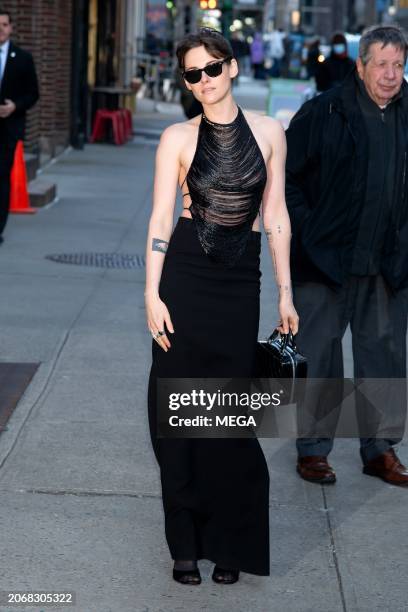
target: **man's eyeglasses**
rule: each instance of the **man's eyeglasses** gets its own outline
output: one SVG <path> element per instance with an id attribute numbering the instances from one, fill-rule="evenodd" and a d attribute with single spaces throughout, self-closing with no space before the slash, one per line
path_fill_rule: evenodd
<path id="1" fill-rule="evenodd" d="M 191 84 L 196 84 L 201 80 L 203 70 L 209 77 L 213 78 L 218 76 L 222 73 L 223 65 L 226 62 L 230 61 L 233 57 L 229 56 L 220 61 L 209 64 L 203 68 L 191 69 L 183 72 L 182 75 L 187 82 Z"/>

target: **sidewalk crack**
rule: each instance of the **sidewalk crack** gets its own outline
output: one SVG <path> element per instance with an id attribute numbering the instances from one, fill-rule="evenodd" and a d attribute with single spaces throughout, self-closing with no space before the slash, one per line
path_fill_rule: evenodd
<path id="1" fill-rule="evenodd" d="M 322 493 L 325 512 L 330 538 L 330 546 L 334 564 L 338 583 L 343 612 L 347 612 L 347 608 L 346 603 L 342 578 L 340 570 L 338 557 L 337 553 L 333 527 L 332 524 L 325 490 L 323 485 L 322 488 Z"/>
<path id="2" fill-rule="evenodd" d="M 26 488 L 12 489 L 0 487 L 0 493 L 13 493 L 53 495 L 68 495 L 90 497 L 128 497 L 140 499 L 161 499 L 161 495 L 152 493 L 139 493 L 131 491 L 96 490 L 78 489 L 59 489 L 37 488 Z"/>

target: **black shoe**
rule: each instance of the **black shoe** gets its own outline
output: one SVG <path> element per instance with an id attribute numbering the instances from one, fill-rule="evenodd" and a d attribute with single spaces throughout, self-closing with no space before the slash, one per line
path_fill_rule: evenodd
<path id="1" fill-rule="evenodd" d="M 178 582 L 182 584 L 191 585 L 189 586 L 198 585 L 201 583 L 201 576 L 198 568 L 191 570 L 179 570 L 173 569 L 173 579 Z"/>
<path id="2" fill-rule="evenodd" d="M 231 569 L 225 569 L 215 566 L 213 571 L 212 578 L 213 581 L 219 584 L 233 584 L 239 580 L 239 570 Z"/>

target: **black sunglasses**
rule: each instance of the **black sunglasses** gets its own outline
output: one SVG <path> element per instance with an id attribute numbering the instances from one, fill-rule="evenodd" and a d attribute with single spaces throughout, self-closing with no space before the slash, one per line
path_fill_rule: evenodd
<path id="1" fill-rule="evenodd" d="M 194 84 L 198 83 L 201 79 L 203 70 L 209 77 L 213 78 L 218 76 L 222 73 L 223 65 L 226 62 L 230 61 L 233 57 L 229 56 L 220 61 L 209 64 L 203 68 L 191 69 L 183 72 L 182 75 L 185 80 L 190 84 Z"/>

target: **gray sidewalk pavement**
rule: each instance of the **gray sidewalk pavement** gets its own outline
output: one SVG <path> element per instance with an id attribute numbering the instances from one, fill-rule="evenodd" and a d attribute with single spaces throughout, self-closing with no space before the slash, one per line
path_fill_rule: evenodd
<path id="1" fill-rule="evenodd" d="M 178 586 L 171 578 L 171 562 L 165 541 L 158 469 L 149 442 L 145 392 L 150 363 L 151 336 L 146 332 L 143 294 L 144 268 L 125 270 L 59 264 L 44 258 L 48 254 L 122 253 L 143 255 L 151 203 L 155 142 L 136 140 L 120 148 L 108 145 L 87 146 L 84 151 L 69 151 L 43 173 L 58 184 L 59 201 L 31 217 L 11 217 L 0 252 L 0 277 L 3 289 L 0 303 L 1 361 L 42 363 L 0 438 L 0 490 L 1 500 L 0 591 L 75 591 L 76 605 L 66 609 L 81 612 L 247 612 L 377 612 L 407 610 L 406 506 L 408 492 L 362 475 L 357 440 L 337 440 L 331 458 L 338 474 L 338 483 L 329 489 L 302 481 L 295 472 L 296 451 L 292 440 L 262 440 L 270 471 L 271 577 L 265 578 L 243 574 L 239 583 L 230 587 L 216 585 L 210 580 L 211 564 L 202 562 L 203 584 L 199 587 Z M 276 294 L 270 265 L 264 244 L 261 335 L 266 335 L 276 323 Z M 55 610 L 64 608 L 1 606 L 1 612 Z M 400 457 L 408 463 L 407 442 L 400 446 Z M 349 337 L 344 341 L 350 368 Z"/>

